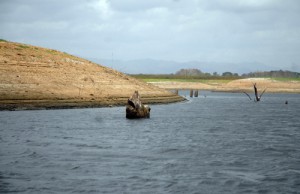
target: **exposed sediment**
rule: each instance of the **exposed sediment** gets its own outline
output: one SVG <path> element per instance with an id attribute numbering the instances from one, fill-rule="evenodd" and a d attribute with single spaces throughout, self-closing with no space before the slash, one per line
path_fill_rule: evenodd
<path id="1" fill-rule="evenodd" d="M 205 90 L 225 92 L 253 92 L 253 84 L 256 83 L 259 90 L 263 90 L 267 88 L 267 92 L 278 93 L 300 93 L 300 81 L 278 81 L 273 79 L 267 78 L 247 78 L 245 79 L 240 79 L 231 81 L 227 83 L 217 84 L 207 84 L 196 82 L 153 82 L 153 84 L 161 88 L 168 89 L 184 89 Z"/>
<path id="2" fill-rule="evenodd" d="M 185 99 L 168 91 L 136 79 L 114 70 L 91 62 L 87 60 L 54 50 L 22 44 L 9 42 L 0 42 L 0 110 L 37 109 L 62 108 L 89 107 L 98 107 L 120 105 L 125 105 L 129 96 L 137 89 L 141 95 L 141 99 L 146 103 L 164 103 L 177 102 Z"/>

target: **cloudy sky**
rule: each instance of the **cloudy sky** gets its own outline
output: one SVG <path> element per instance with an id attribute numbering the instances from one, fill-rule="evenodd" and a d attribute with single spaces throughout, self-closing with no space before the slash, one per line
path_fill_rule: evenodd
<path id="1" fill-rule="evenodd" d="M 13 41 L 51 48 L 88 58 L 98 58 L 109 59 L 113 57 L 120 60 L 144 59 L 169 60 L 180 62 L 193 61 L 199 61 L 233 63 L 256 62 L 280 68 L 300 71 L 300 0 L 75 0 L 0 0 L 0 38 Z"/>

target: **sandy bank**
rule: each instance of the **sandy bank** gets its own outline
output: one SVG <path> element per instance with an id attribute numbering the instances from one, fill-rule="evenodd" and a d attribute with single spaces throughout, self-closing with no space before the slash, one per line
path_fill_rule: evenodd
<path id="1" fill-rule="evenodd" d="M 128 98 L 137 89 L 145 103 L 163 103 L 176 102 L 184 100 L 183 98 L 163 89 L 136 79 L 114 70 L 91 62 L 87 60 L 54 50 L 16 43 L 6 42 L 0 42 L 0 109 L 7 109 L 11 110 L 18 109 L 62 108 L 85 107 L 99 107 L 126 104 Z"/>
<path id="2" fill-rule="evenodd" d="M 277 81 L 272 79 L 266 78 L 249 78 L 245 79 L 240 79 L 232 81 L 228 83 L 222 84 L 206 84 L 195 82 L 152 82 L 150 83 L 161 88 L 168 89 L 187 89 L 208 90 L 213 91 L 236 92 L 241 92 L 245 91 L 248 92 L 252 92 L 253 90 L 253 83 L 257 83 L 257 86 L 259 90 L 263 90 L 267 87 L 267 92 L 278 93 L 300 93 L 300 82 L 298 81 Z"/>

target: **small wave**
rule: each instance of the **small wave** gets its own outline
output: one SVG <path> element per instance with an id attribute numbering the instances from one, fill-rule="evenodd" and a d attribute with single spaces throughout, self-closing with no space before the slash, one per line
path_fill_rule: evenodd
<path id="1" fill-rule="evenodd" d="M 263 179 L 265 180 L 263 181 L 272 182 L 281 182 L 279 183 L 283 182 L 287 182 L 288 178 L 289 177 L 287 177 L 283 174 L 279 174 L 275 175 L 269 175 Z"/>
<path id="2" fill-rule="evenodd" d="M 35 152 L 30 153 L 28 156 L 31 157 L 37 157 L 39 155 Z"/>
<path id="3" fill-rule="evenodd" d="M 159 152 L 160 154 L 169 153 L 179 152 L 179 149 L 171 148 L 170 149 L 166 149 L 162 150 Z"/>
<path id="4" fill-rule="evenodd" d="M 290 169 L 292 170 L 288 170 L 288 172 L 291 172 L 296 174 L 300 174 L 300 170 Z"/>
<path id="5" fill-rule="evenodd" d="M 73 137 L 63 137 L 63 139 L 73 139 Z"/>
<path id="6" fill-rule="evenodd" d="M 234 171 L 221 171 L 222 173 L 232 177 L 237 178 L 248 181 L 252 182 L 259 183 L 266 178 L 265 177 L 265 176 L 257 174 L 257 173 L 248 172 Z"/>
<path id="7" fill-rule="evenodd" d="M 222 166 L 223 164 L 223 162 L 221 161 L 213 161 L 209 163 L 210 166 L 214 166 L 214 167 L 218 166 Z"/>
<path id="8" fill-rule="evenodd" d="M 90 145 L 92 144 L 70 144 L 73 145 L 79 148 L 89 148 L 104 149 L 109 149 L 113 147 L 111 146 L 103 146 L 94 144 Z"/>
<path id="9" fill-rule="evenodd" d="M 261 151 L 265 154 L 263 155 L 277 156 L 286 157 L 291 156 L 296 153 L 298 153 L 298 150 L 295 148 L 291 148 L 287 146 L 283 146 L 273 147 L 269 146 L 265 148 Z"/>
<path id="10" fill-rule="evenodd" d="M 128 179 L 130 179 L 137 180 L 142 178 L 139 176 L 136 175 L 128 177 Z"/>
<path id="11" fill-rule="evenodd" d="M 71 170 L 75 170 L 80 168 L 80 166 L 75 166 L 71 168 Z"/>
<path id="12" fill-rule="evenodd" d="M 23 156 L 27 157 L 27 156 L 32 158 L 36 158 L 40 156 L 37 152 L 33 151 L 30 149 L 26 149 L 25 151 L 20 154 L 20 156 L 25 157 Z"/>

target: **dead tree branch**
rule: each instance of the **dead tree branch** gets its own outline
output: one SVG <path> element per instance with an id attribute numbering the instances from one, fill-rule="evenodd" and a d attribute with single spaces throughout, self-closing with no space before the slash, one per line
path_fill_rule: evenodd
<path id="1" fill-rule="evenodd" d="M 253 85 L 255 97 L 254 101 L 259 102 L 262 96 L 265 92 L 267 89 L 266 87 L 260 95 L 258 95 L 258 91 L 256 85 L 256 83 L 253 83 Z M 251 101 L 252 99 L 248 93 L 244 92 L 243 93 L 248 96 Z"/>
<path id="2" fill-rule="evenodd" d="M 248 93 L 244 92 L 243 93 L 248 96 L 251 101 L 252 99 Z"/>

